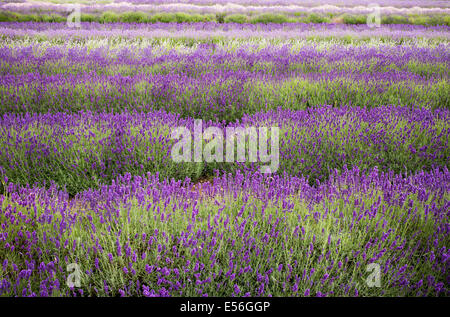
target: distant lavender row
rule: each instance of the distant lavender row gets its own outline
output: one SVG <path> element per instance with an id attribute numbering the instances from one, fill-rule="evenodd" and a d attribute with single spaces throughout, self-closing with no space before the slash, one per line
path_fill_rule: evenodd
<path id="1" fill-rule="evenodd" d="M 11 48 L 7 47 L 0 48 L 0 68 L 3 75 L 0 79 L 0 98 L 2 105 L 0 113 L 15 112 L 69 111 L 74 112 L 82 110 L 111 111 L 133 110 L 146 111 L 162 109 L 188 116 L 216 120 L 234 121 L 247 114 L 281 107 L 298 110 L 322 104 L 339 106 L 349 104 L 365 107 L 373 107 L 390 104 L 432 108 L 448 107 L 450 103 L 448 92 L 448 66 L 450 58 L 447 45 L 441 45 L 431 48 L 420 48 L 409 46 L 381 46 L 375 47 L 329 46 L 326 50 L 311 46 L 297 48 L 289 46 L 260 48 L 248 45 L 231 50 L 216 49 L 215 43 L 203 43 L 191 52 L 178 52 L 160 47 L 139 49 L 82 48 L 33 46 Z"/>
<path id="2" fill-rule="evenodd" d="M 66 23 L 5 22 L 0 24 L 0 34 L 6 37 L 30 37 L 63 38 L 67 39 L 74 38 L 88 38 L 93 39 L 105 37 L 136 38 L 184 38 L 205 39 L 217 37 L 230 38 L 262 38 L 285 39 L 330 38 L 338 39 L 342 38 L 361 39 L 387 38 L 392 39 L 416 39 L 421 38 L 430 39 L 434 38 L 446 41 L 450 40 L 450 26 L 433 26 L 429 27 L 413 25 L 383 25 L 379 28 L 370 28 L 364 25 L 328 24 L 305 24 L 301 23 L 269 24 L 264 25 L 229 23 L 223 24 L 213 22 L 199 23 L 156 23 L 152 24 L 116 23 L 103 24 L 99 23 L 82 23 L 79 29 L 69 28 Z"/>
<path id="3" fill-rule="evenodd" d="M 241 118 L 243 114 L 279 108 L 305 109 L 322 104 L 330 104 L 338 107 L 348 104 L 370 108 L 382 105 L 395 104 L 411 107 L 448 108 L 450 104 L 448 92 L 448 84 L 446 80 L 415 81 L 413 75 L 391 73 L 373 75 L 336 72 L 325 74 L 311 74 L 275 81 L 262 77 L 258 79 L 244 72 L 228 71 L 219 71 L 214 74 L 206 74 L 198 78 L 175 74 L 171 75 L 133 76 L 116 75 L 112 76 L 77 76 L 62 74 L 47 76 L 35 74 L 13 77 L 5 77 L 5 83 L 0 87 L 2 107 L 1 113 L 46 112 L 66 111 L 73 112 L 86 110 L 97 111 L 148 111 L 161 109 L 187 116 L 192 116 L 208 120 L 224 120 L 229 122 Z"/>
<path id="4" fill-rule="evenodd" d="M 108 11 L 121 12 L 135 11 L 148 12 L 190 12 L 215 14 L 218 13 L 241 13 L 245 14 L 264 13 L 288 13 L 292 14 L 302 12 L 306 13 L 365 14 L 373 13 L 373 9 L 366 4 L 357 6 L 346 6 L 322 5 L 313 7 L 304 5 L 267 5 L 262 3 L 258 5 L 252 4 L 247 5 L 228 3 L 209 5 L 182 3 L 152 4 L 136 4 L 124 2 L 119 3 L 103 4 L 81 4 L 81 13 L 96 13 Z M 67 13 L 73 10 L 73 4 L 65 4 L 43 3 L 28 2 L 26 3 L 12 3 L 0 4 L 1 9 L 20 13 L 53 12 Z M 414 14 L 424 14 L 428 15 L 439 14 L 450 14 L 450 9 L 447 2 L 441 0 L 439 7 L 429 6 L 417 7 L 404 7 L 384 6 L 380 7 L 380 13 L 384 15 L 401 14 L 399 15 Z"/>
<path id="5" fill-rule="evenodd" d="M 404 0 L 380 0 L 376 1 L 372 0 L 113 0 L 117 3 L 124 3 L 122 2 L 141 4 L 156 4 L 179 3 L 199 4 L 204 5 L 227 4 L 229 3 L 243 5 L 298 5 L 312 7 L 326 5 L 343 7 L 366 6 L 370 4 L 376 3 L 381 6 L 388 6 L 408 8 L 411 7 L 439 7 L 444 8 L 449 7 L 448 1 L 436 0 L 414 0 L 410 1 Z"/>

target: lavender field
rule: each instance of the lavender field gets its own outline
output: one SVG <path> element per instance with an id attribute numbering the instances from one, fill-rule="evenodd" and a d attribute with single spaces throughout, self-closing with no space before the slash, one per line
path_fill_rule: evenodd
<path id="1" fill-rule="evenodd" d="M 379 296 L 446 297 L 450 295 L 450 170 L 450 43 L 449 6 L 447 1 L 378 1 L 381 16 L 379 25 L 366 25 L 369 1 L 235 0 L 231 1 L 167 0 L 83 1 L 76 25 L 66 21 L 75 3 L 60 2 L 4 1 L 0 5 L 0 296 L 181 297 L 330 297 Z M 182 131 L 197 138 L 198 121 L 203 139 L 189 147 L 182 143 L 184 160 L 177 160 L 173 150 L 180 144 L 173 131 Z M 230 145 L 217 137 L 223 131 L 245 131 L 249 133 Z M 203 160 L 194 159 L 199 144 Z M 258 153 L 253 158 L 251 149 L 258 144 Z M 213 130 L 215 143 L 206 141 Z M 268 161 L 275 170 L 264 172 Z M 204 159 L 208 149 L 215 159 Z M 249 152 L 240 158 L 239 147 Z M 259 143 L 251 137 L 256 130 Z"/>

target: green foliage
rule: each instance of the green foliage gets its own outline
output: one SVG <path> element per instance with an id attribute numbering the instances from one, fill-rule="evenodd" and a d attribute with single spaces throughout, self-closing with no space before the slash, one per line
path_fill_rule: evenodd
<path id="1" fill-rule="evenodd" d="M 225 14 L 223 13 L 218 13 L 215 15 L 216 21 L 216 22 L 220 23 L 224 23 L 225 18 Z"/>
<path id="2" fill-rule="evenodd" d="M 0 11 L 0 22 L 10 22 L 19 21 L 20 17 L 19 19 L 20 15 L 19 14 L 7 11 Z"/>
<path id="3" fill-rule="evenodd" d="M 367 17 L 364 15 L 353 15 L 345 14 L 343 17 L 343 22 L 346 24 L 366 24 L 367 22 Z"/>
<path id="4" fill-rule="evenodd" d="M 100 22 L 103 23 L 111 23 L 120 22 L 120 19 L 118 14 L 114 12 L 110 11 L 105 11 L 107 12 L 103 12 L 100 17 Z"/>
<path id="5" fill-rule="evenodd" d="M 233 15 L 228 15 L 224 18 L 224 22 L 227 23 L 237 23 L 242 24 L 247 23 L 248 19 L 249 18 L 245 15 L 241 14 L 231 14 Z"/>
<path id="6" fill-rule="evenodd" d="M 126 12 L 121 14 L 120 16 L 120 20 L 121 22 L 132 23 L 146 23 L 150 21 L 149 15 L 143 12 L 135 11 L 131 12 Z"/>
<path id="7" fill-rule="evenodd" d="M 287 23 L 288 21 L 287 17 L 286 16 L 281 14 L 277 14 L 265 13 L 266 14 L 261 14 L 254 17 L 250 18 L 249 22 L 252 23 L 261 23 L 265 24 L 270 23 Z"/>
<path id="8" fill-rule="evenodd" d="M 97 17 L 95 15 L 91 14 L 87 14 L 81 13 L 80 20 L 82 22 L 95 22 L 97 21 Z"/>
<path id="9" fill-rule="evenodd" d="M 150 22 L 154 23 L 156 22 L 160 22 L 167 23 L 176 22 L 176 18 L 175 14 L 169 13 L 156 13 L 150 17 Z"/>
<path id="10" fill-rule="evenodd" d="M 406 16 L 394 15 L 390 15 L 386 16 L 382 16 L 381 21 L 382 24 L 408 24 L 408 19 Z"/>

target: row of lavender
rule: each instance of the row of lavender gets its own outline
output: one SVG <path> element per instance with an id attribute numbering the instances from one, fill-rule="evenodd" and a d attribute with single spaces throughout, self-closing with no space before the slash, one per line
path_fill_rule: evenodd
<path id="1" fill-rule="evenodd" d="M 130 3 L 145 4 L 181 3 L 209 5 L 230 3 L 244 5 L 299 5 L 312 7 L 316 6 L 325 5 L 344 7 L 366 6 L 374 3 L 374 0 L 213 0 L 137 0 L 116 0 L 113 2 L 121 3 L 126 2 Z M 412 1 L 398 0 L 381 0 L 376 2 L 379 6 L 389 6 L 402 8 L 417 7 L 436 7 L 445 8 L 449 6 L 448 1 L 436 0 L 416 0 Z M 95 0 L 90 1 L 95 3 Z"/>
<path id="2" fill-rule="evenodd" d="M 331 39 L 293 43 L 285 38 L 265 43 L 253 34 L 236 43 L 231 37 L 218 40 L 213 35 L 229 26 L 234 33 L 240 26 L 208 24 L 151 26 L 83 24 L 82 30 L 68 30 L 60 25 L 6 23 L 0 46 L 0 182 L 0 267 L 0 296 L 421 296 L 450 296 L 448 258 L 450 191 L 449 154 L 450 118 L 448 88 L 448 28 L 395 27 L 381 30 L 388 43 L 354 43 L 351 34 L 348 44 Z M 259 172 L 260 162 L 240 162 L 175 162 L 171 154 L 175 141 L 170 134 L 176 126 L 194 130 L 197 118 L 207 127 L 280 127 L 278 153 L 278 173 L 266 175 Z M 149 47 L 146 36 L 161 27 L 163 33 L 191 32 L 190 39 L 156 40 Z M 256 32 L 294 32 L 289 26 L 256 26 Z M 343 27 L 297 25 L 307 33 L 336 30 Z M 415 32 L 428 38 L 420 48 L 414 40 L 399 46 Z M 375 286 L 368 282 L 368 267 L 381 269 Z M 195 36 L 196 27 L 205 29 L 205 38 Z M 118 32 L 128 27 L 133 28 L 123 38 Z M 378 32 L 355 26 L 354 32 Z M 90 37 L 87 32 L 99 32 L 97 38 Z M 28 25 L 34 33 L 26 34 Z"/>
<path id="3" fill-rule="evenodd" d="M 181 163 L 174 160 L 172 150 L 177 140 L 170 134 L 176 127 L 185 127 L 194 133 L 194 119 L 166 112 L 131 113 L 123 112 L 119 114 L 82 112 L 74 114 L 65 113 L 45 114 L 5 114 L 0 122 L 0 159 L 1 173 L 15 183 L 45 186 L 53 183 L 67 190 L 72 196 L 79 192 L 106 184 L 123 174 L 142 175 L 147 173 L 158 174 L 161 179 L 197 180 L 214 177 L 216 172 L 257 171 L 267 162 L 251 162 L 248 152 L 244 161 L 238 159 L 235 150 L 231 162 L 218 157 L 211 162 L 196 162 L 192 159 Z M 279 127 L 279 151 L 272 146 L 268 154 L 272 157 L 278 173 L 308 178 L 310 183 L 326 180 L 332 172 L 354 167 L 365 171 L 376 167 L 380 170 L 398 173 L 410 173 L 437 168 L 447 168 L 450 160 L 449 142 L 450 132 L 450 112 L 446 110 L 409 109 L 405 107 L 376 107 L 368 110 L 358 107 L 339 107 L 322 106 L 302 111 L 281 110 L 245 115 L 240 121 L 232 123 L 208 121 L 203 123 L 203 132 L 212 125 L 225 131 L 227 127 Z M 186 148 L 191 159 L 193 146 Z M 271 134 L 267 142 L 273 142 Z M 204 140 L 202 148 L 207 148 Z"/>
<path id="4" fill-rule="evenodd" d="M 4 75 L 0 79 L 1 113 L 81 111 L 143 111 L 162 110 L 178 113 L 185 117 L 192 117 L 207 120 L 232 122 L 247 114 L 281 108 L 299 110 L 322 104 L 338 106 L 352 105 L 363 107 L 374 107 L 388 104 L 422 108 L 448 108 L 450 104 L 448 92 L 448 77 L 449 53 L 447 45 L 419 48 L 412 46 L 355 46 L 329 45 L 326 49 L 316 46 L 294 47 L 290 45 L 261 47 L 248 45 L 232 49 L 216 48 L 215 43 L 204 43 L 187 52 L 173 50 L 160 47 L 140 49 L 79 48 L 39 46 L 0 48 L 0 69 Z"/>
<path id="5" fill-rule="evenodd" d="M 96 23 L 80 22 L 80 28 L 69 28 L 66 23 L 9 22 L 0 23 L 1 37 L 16 40 L 23 37 L 32 39 L 37 37 L 40 41 L 56 39 L 62 39 L 66 41 L 87 39 L 112 38 L 150 39 L 155 38 L 191 38 L 197 40 L 211 39 L 223 37 L 228 40 L 239 39 L 249 39 L 253 38 L 262 39 L 270 38 L 281 42 L 284 39 L 298 40 L 303 39 L 332 39 L 337 41 L 344 38 L 350 38 L 354 43 L 362 39 L 371 40 L 375 39 L 411 41 L 419 38 L 431 40 L 435 39 L 441 41 L 440 43 L 448 43 L 450 26 L 437 26 L 407 25 L 383 25 L 378 28 L 371 28 L 366 25 L 293 23 L 273 24 L 253 24 L 229 23 L 223 24 L 214 22 L 194 23 L 156 23 L 148 24 L 126 23 Z"/>

